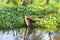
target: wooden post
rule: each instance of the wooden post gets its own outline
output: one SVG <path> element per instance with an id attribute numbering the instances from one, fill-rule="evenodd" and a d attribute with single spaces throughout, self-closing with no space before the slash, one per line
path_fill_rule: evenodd
<path id="1" fill-rule="evenodd" d="M 23 15 L 24 21 L 26 27 L 24 28 L 26 28 L 24 36 L 24 40 L 28 40 L 29 36 L 33 31 L 34 33 L 34 31 L 35 27 L 34 29 L 33 25 L 36 21 L 41 20 L 39 19 L 44 17 L 42 15 L 41 17 L 34 19 L 32 19 L 27 16 Z"/>
<path id="2" fill-rule="evenodd" d="M 30 34 L 33 32 L 34 28 L 32 24 L 32 23 L 36 22 L 34 21 L 30 18 L 28 16 L 24 16 L 25 25 L 26 25 L 25 35 L 23 36 L 25 36 L 24 40 L 28 40 Z"/>

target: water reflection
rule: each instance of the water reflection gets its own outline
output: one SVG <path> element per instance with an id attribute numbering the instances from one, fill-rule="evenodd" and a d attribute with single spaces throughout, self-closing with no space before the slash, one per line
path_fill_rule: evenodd
<path id="1" fill-rule="evenodd" d="M 24 36 L 24 32 L 22 32 L 18 30 L 12 30 L 8 31 L 0 31 L 0 40 L 23 40 Z M 50 40 L 49 35 L 48 33 L 40 31 L 39 29 L 38 31 L 37 31 L 33 33 L 29 36 L 29 40 Z M 55 37 L 55 40 L 57 40 L 57 37 L 60 38 L 60 34 L 56 34 L 55 32 L 55 35 L 52 31 L 51 36 L 52 40 L 54 40 Z M 60 40 L 59 38 L 58 40 Z"/>

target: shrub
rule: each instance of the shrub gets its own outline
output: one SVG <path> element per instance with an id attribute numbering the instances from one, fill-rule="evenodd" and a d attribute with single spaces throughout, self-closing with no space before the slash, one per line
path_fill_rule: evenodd
<path id="1" fill-rule="evenodd" d="M 23 20 L 23 14 L 27 15 L 33 18 L 36 18 L 42 15 L 45 15 L 46 14 L 47 16 L 46 16 L 40 20 L 40 22 L 36 22 L 36 25 L 35 26 L 40 27 L 42 29 L 43 28 L 44 29 L 44 28 L 47 28 L 47 30 L 52 30 L 53 29 L 53 30 L 56 30 L 56 27 L 59 24 L 55 21 L 58 20 L 60 16 L 59 16 L 59 14 L 58 14 L 58 9 L 59 7 L 55 7 L 54 5 L 53 6 L 52 5 L 44 5 L 44 6 L 27 6 L 27 7 L 24 7 L 24 6 L 2 6 L 0 7 L 0 28 L 21 28 L 24 27 L 24 20 Z M 43 28 L 43 27 L 45 27 Z"/>

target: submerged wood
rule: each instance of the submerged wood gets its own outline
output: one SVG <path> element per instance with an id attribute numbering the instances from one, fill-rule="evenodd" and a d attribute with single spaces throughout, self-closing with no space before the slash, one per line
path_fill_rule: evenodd
<path id="1" fill-rule="evenodd" d="M 49 37 L 50 39 L 48 40 L 52 40 L 51 36 L 51 32 L 49 32 Z"/>
<path id="2" fill-rule="evenodd" d="M 54 35 L 54 40 L 60 40 L 60 34 L 55 36 Z"/>

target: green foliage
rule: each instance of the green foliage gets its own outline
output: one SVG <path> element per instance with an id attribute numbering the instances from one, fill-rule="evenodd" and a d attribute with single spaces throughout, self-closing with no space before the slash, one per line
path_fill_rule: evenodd
<path id="1" fill-rule="evenodd" d="M 57 5 L 43 5 L 41 6 L 26 6 L 28 7 L 20 6 L 1 6 L 0 9 L 0 28 L 23 28 L 24 26 L 23 14 L 27 15 L 33 18 L 36 18 L 42 15 L 47 15 L 38 22 L 36 22 L 36 26 L 34 23 L 34 26 L 39 27 L 41 29 L 45 29 L 51 31 L 52 30 L 56 31 L 57 29 L 56 25 L 57 27 L 60 23 L 58 25 L 58 23 L 60 19 L 59 20 L 60 14 L 59 16 L 60 12 L 57 10 L 60 10 L 59 8 L 60 8 L 60 7 L 55 6 Z"/>

